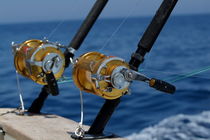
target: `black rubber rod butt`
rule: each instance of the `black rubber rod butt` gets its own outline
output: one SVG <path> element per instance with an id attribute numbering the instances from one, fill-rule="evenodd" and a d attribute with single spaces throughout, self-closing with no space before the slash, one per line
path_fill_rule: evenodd
<path id="1" fill-rule="evenodd" d="M 48 87 L 47 86 L 43 86 L 42 90 L 39 95 L 38 98 L 35 99 L 31 105 L 28 110 L 28 112 L 33 113 L 39 114 L 43 106 L 45 101 L 47 98 L 49 94 L 48 91 Z"/>
<path id="2" fill-rule="evenodd" d="M 153 78 L 152 78 L 149 83 L 150 87 L 152 87 L 156 89 L 157 90 L 167 93 L 172 94 L 176 91 L 176 87 L 169 83 L 164 81 Z"/>
<path id="3" fill-rule="evenodd" d="M 108 1 L 109 0 L 97 0 L 93 7 L 92 8 L 84 21 L 75 35 L 68 46 L 68 48 L 72 48 L 76 50 L 78 50 L 86 37 L 96 21 L 106 5 Z M 73 58 L 74 56 L 74 54 L 70 53 L 69 50 L 66 50 L 65 53 L 65 67 L 68 67 L 70 63 L 69 57 Z"/>
<path id="4" fill-rule="evenodd" d="M 116 98 L 118 99 L 110 100 L 106 100 L 100 111 L 92 124 L 87 133 L 93 135 L 103 135 L 103 131 L 106 125 L 110 119 L 113 113 L 117 107 L 120 102 L 120 98 Z"/>
<path id="5" fill-rule="evenodd" d="M 161 31 L 168 19 L 176 4 L 178 0 L 163 0 L 162 4 L 161 5 L 153 18 L 151 22 L 147 28 L 138 44 L 138 48 L 134 54 L 133 54 L 129 63 L 132 69 L 137 71 L 140 64 L 144 61 L 144 57 L 146 53 L 148 53 L 151 49 L 154 43 L 159 35 Z"/>

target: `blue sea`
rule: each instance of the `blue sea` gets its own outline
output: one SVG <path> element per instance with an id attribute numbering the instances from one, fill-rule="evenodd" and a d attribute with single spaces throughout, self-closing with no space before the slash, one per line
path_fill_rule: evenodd
<path id="1" fill-rule="evenodd" d="M 124 96 L 119 106 L 107 126 L 105 131 L 110 131 L 132 140 L 210 140 L 210 71 L 205 71 L 201 73 L 187 78 L 174 81 L 173 83 L 177 88 L 176 94 L 172 95 L 162 93 L 151 88 L 147 84 L 140 82 L 133 82 L 131 88 L 132 94 Z M 150 53 L 146 57 L 144 63 L 140 66 L 139 70 L 148 76 L 166 80 L 175 79 L 181 75 L 190 73 L 210 66 L 210 15 L 186 15 L 184 16 L 172 16 L 162 31 Z M 19 100 L 16 79 L 15 69 L 13 63 L 13 56 L 11 46 L 12 41 L 19 43 L 29 39 L 42 39 L 46 36 L 49 41 L 58 42 L 64 45 L 68 45 L 82 22 L 82 20 L 63 21 L 5 24 L 0 25 L 0 108 L 14 108 L 19 107 Z M 124 19 L 99 19 L 80 48 L 75 54 L 77 58 L 84 53 L 91 51 L 99 51 L 107 55 L 117 56 L 129 61 L 131 54 L 136 50 L 139 40 L 153 17 L 137 17 L 135 18 L 130 18 L 123 22 Z M 73 82 L 60 84 L 60 95 L 55 97 L 49 96 L 43 108 L 42 112 L 56 114 L 76 121 L 80 121 L 80 106 L 79 91 Z M 84 93 L 84 123 L 90 125 L 95 117 L 101 106 L 105 100 L 90 93 Z M 38 96 L 42 86 L 35 83 L 24 77 L 20 76 L 20 82 L 23 92 L 23 96 L 26 108 L 28 108 L 33 100 Z M 65 76 L 71 76 L 71 66 L 65 72 Z"/>

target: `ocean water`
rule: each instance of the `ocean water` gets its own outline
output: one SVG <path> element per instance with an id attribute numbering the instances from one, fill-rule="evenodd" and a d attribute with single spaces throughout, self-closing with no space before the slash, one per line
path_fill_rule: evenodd
<path id="1" fill-rule="evenodd" d="M 210 71 L 206 71 L 200 74 L 174 82 L 173 84 L 178 88 L 174 95 L 169 95 L 152 89 L 142 82 L 134 82 L 131 87 L 132 94 L 123 97 L 121 103 L 114 114 L 107 126 L 105 131 L 110 131 L 133 140 L 210 140 Z M 164 28 L 150 53 L 146 56 L 145 61 L 140 67 L 141 72 L 149 76 L 166 80 L 173 79 L 182 74 L 186 74 L 199 69 L 210 66 L 210 15 L 188 15 L 184 16 L 172 16 Z M 82 22 L 80 19 L 76 21 L 64 21 L 8 24 L 0 25 L 0 107 L 19 107 L 19 103 L 16 79 L 15 69 L 13 65 L 13 56 L 10 43 L 13 41 L 19 43 L 29 39 L 42 39 L 46 37 L 51 41 L 56 41 L 67 46 Z M 129 61 L 131 53 L 136 50 L 138 42 L 152 17 L 140 17 L 138 18 L 130 18 L 118 29 L 123 19 L 99 19 L 82 45 L 80 50 L 76 54 L 77 57 L 84 53 L 91 51 L 99 51 L 107 55 L 117 56 Z M 57 114 L 80 122 L 80 106 L 79 91 L 73 83 L 60 84 L 60 95 L 56 97 L 49 96 L 43 108 L 42 112 Z M 94 95 L 88 93 L 84 93 L 84 123 L 90 125 L 104 101 L 103 99 Z M 30 80 L 20 76 L 21 87 L 23 91 L 23 96 L 26 108 L 28 108 L 33 100 L 38 96 L 42 86 L 35 83 Z M 65 76 L 71 76 L 71 67 L 65 70 Z"/>

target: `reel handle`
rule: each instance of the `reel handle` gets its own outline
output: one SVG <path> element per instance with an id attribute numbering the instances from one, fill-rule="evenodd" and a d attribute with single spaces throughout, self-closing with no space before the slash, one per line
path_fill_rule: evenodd
<path id="1" fill-rule="evenodd" d="M 157 90 L 167 93 L 172 94 L 176 91 L 176 87 L 173 85 L 169 83 L 158 79 L 152 78 L 149 82 L 150 87 L 152 87 L 156 89 Z"/>
<path id="2" fill-rule="evenodd" d="M 52 94 L 53 96 L 57 96 L 59 93 L 58 85 L 55 77 L 53 73 L 54 72 L 51 72 L 46 74 L 46 78 L 48 85 L 47 84 L 48 90 L 48 92 Z"/>
<path id="3" fill-rule="evenodd" d="M 141 81 L 149 83 L 149 86 L 155 88 L 157 90 L 167 93 L 172 94 L 176 91 L 176 87 L 173 85 L 169 83 L 158 79 L 152 78 L 147 77 L 147 76 L 135 71 L 126 69 L 124 69 L 120 72 L 124 75 L 125 78 L 124 79 L 131 82 L 132 81 L 134 80 Z"/>

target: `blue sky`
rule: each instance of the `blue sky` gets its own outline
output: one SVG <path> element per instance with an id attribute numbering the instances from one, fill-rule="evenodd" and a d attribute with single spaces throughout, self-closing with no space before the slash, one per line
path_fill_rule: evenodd
<path id="1" fill-rule="evenodd" d="M 55 20 L 59 20 L 66 19 L 64 20 L 75 19 L 81 19 L 85 17 L 92 6 L 96 0 L 32 0 L 0 0 L 0 23 L 26 22 L 41 21 Z M 102 14 L 100 18 L 107 18 L 124 17 L 131 13 L 130 16 L 144 16 L 153 15 L 159 6 L 162 0 L 109 0 L 108 4 Z M 173 13 L 175 15 L 185 14 L 189 14 L 210 13 L 210 0 L 179 0 L 177 5 Z"/>

